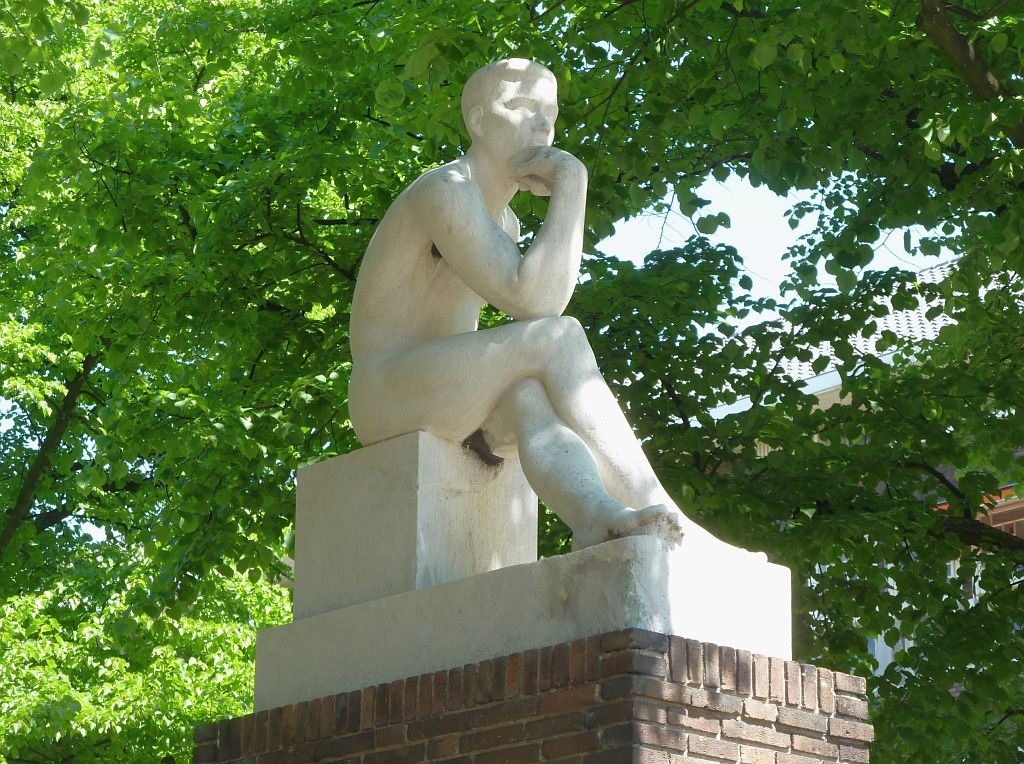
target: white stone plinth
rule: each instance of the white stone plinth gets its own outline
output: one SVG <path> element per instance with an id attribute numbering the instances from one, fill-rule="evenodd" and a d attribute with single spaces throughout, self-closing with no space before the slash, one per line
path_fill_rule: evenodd
<path id="1" fill-rule="evenodd" d="M 295 549 L 294 618 L 299 619 L 508 566 L 537 560 L 537 500 L 514 457 L 500 466 L 487 466 L 471 451 L 422 431 L 385 441 L 298 471 Z"/>
<path id="2" fill-rule="evenodd" d="M 255 709 L 266 709 L 615 630 L 634 627 L 683 636 L 787 659 L 791 657 L 790 570 L 768 562 L 763 555 L 724 545 L 702 546 L 686 542 L 675 548 L 652 536 L 618 539 L 563 556 L 494 571 L 329 612 L 261 632 L 257 638 Z"/>

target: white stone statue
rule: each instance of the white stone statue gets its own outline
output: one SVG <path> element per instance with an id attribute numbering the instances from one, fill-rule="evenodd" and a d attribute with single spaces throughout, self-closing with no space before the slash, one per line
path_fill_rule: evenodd
<path id="1" fill-rule="evenodd" d="M 516 451 L 531 487 L 572 529 L 574 550 L 626 535 L 649 534 L 678 542 L 684 534 L 712 538 L 679 510 L 660 483 L 599 370 L 580 322 L 562 314 L 578 281 L 588 177 L 584 165 L 567 152 L 552 146 L 558 109 L 555 78 L 543 65 L 522 58 L 490 64 L 471 76 L 462 93 L 462 112 L 473 143 L 464 157 L 424 173 L 397 197 L 378 226 L 359 271 L 351 315 L 352 372 L 349 396 L 350 420 L 364 445 L 419 430 L 471 445 L 486 459 Z M 525 254 L 519 251 L 520 224 L 507 204 L 519 190 L 550 197 L 547 217 Z M 478 331 L 479 311 L 486 301 L 516 319 L 509 324 Z"/>

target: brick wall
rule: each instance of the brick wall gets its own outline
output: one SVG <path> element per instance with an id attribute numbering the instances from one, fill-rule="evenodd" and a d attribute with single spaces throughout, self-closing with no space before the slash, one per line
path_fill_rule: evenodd
<path id="1" fill-rule="evenodd" d="M 862 678 L 692 640 L 634 629 L 620 631 L 348 692 L 199 727 L 196 731 L 194 762 L 233 762 L 249 764 L 310 764 L 315 761 L 366 764 L 442 761 L 452 764 L 515 764 L 519 762 L 555 761 L 565 764 L 613 764 L 619 762 L 730 762 L 746 764 L 858 764 L 868 761 L 868 745 L 872 739 Z"/>

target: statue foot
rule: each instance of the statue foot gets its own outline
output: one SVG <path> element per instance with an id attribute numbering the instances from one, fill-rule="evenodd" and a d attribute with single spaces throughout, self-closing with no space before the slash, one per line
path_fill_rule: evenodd
<path id="1" fill-rule="evenodd" d="M 683 525 L 684 521 L 682 513 L 664 504 L 658 504 L 639 510 L 627 507 L 621 510 L 601 516 L 586 528 L 573 533 L 572 552 L 610 540 L 626 536 L 653 535 L 675 544 L 680 543 L 684 534 Z"/>

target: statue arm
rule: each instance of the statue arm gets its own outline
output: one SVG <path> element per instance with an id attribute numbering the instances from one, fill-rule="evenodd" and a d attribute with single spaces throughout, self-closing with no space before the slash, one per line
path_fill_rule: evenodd
<path id="1" fill-rule="evenodd" d="M 455 173 L 436 176 L 431 183 L 422 185 L 412 200 L 418 220 L 449 265 L 465 283 L 486 301 L 517 319 L 528 319 L 562 314 L 575 288 L 582 254 L 582 237 L 586 190 L 586 173 L 580 164 L 578 173 L 571 170 L 556 176 L 551 182 L 551 200 L 546 220 L 525 255 L 521 255 L 515 240 L 491 219 L 475 184 Z"/>

